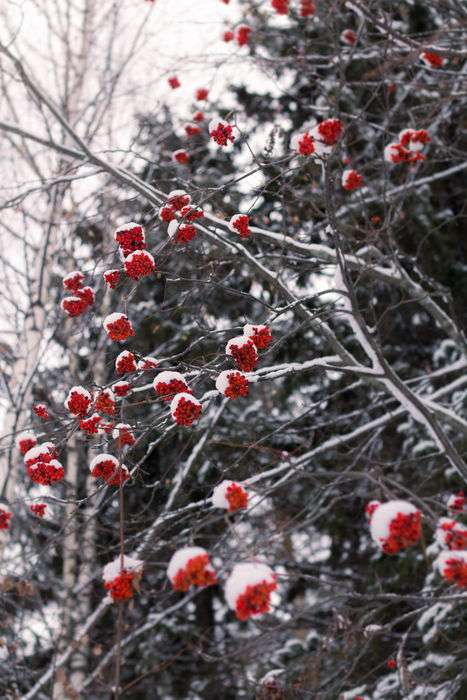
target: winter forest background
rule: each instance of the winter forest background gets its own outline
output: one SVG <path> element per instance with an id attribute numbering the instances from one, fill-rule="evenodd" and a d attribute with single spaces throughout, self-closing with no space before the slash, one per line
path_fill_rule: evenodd
<path id="1" fill-rule="evenodd" d="M 466 487 L 466 190 L 467 5 L 461 0 L 35 0 L 3 0 L 0 9 L 1 188 L 0 406 L 0 698 L 256 699 L 374 700 L 467 698 L 467 529 L 463 492 Z"/>

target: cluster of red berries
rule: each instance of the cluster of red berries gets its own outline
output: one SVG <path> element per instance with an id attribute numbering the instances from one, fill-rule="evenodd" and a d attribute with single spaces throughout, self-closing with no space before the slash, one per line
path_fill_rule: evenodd
<path id="1" fill-rule="evenodd" d="M 79 316 L 91 306 L 94 302 L 95 297 L 93 289 L 88 286 L 83 286 L 84 275 L 79 271 L 73 271 L 63 278 L 63 286 L 65 290 L 72 293 L 72 296 L 67 296 L 62 300 L 61 305 L 62 310 L 70 317 L 75 317 Z"/>

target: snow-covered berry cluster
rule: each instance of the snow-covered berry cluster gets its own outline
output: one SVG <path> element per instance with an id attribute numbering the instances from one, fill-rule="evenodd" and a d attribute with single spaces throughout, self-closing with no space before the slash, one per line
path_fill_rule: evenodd
<path id="1" fill-rule="evenodd" d="M 204 549 L 200 547 L 185 547 L 176 551 L 170 560 L 167 571 L 167 575 L 175 591 L 186 592 L 193 586 L 200 587 L 206 587 L 217 583 L 217 575 L 211 564 L 208 552 Z"/>
<path id="2" fill-rule="evenodd" d="M 33 405 L 33 410 L 34 412 L 41 420 L 46 421 L 50 419 L 50 416 L 47 407 L 44 403 L 40 403 Z"/>
<path id="3" fill-rule="evenodd" d="M 5 530 L 9 529 L 10 525 L 10 520 L 12 516 L 11 512 L 4 505 L 0 505 L 0 530 Z"/>
<path id="4" fill-rule="evenodd" d="M 236 564 L 225 583 L 224 593 L 227 604 L 235 613 L 238 619 L 242 621 L 270 612 L 271 595 L 277 588 L 277 579 L 270 567 L 262 563 L 247 563 Z M 218 576 L 210 561 L 209 554 L 204 548 L 196 547 L 183 547 L 176 551 L 170 560 L 167 571 L 167 575 L 175 591 L 186 592 L 192 587 L 206 587 L 218 583 Z"/>
<path id="5" fill-rule="evenodd" d="M 399 133 L 399 141 L 388 144 L 384 150 L 384 157 L 386 161 L 395 164 L 404 163 L 410 163 L 412 164 L 425 159 L 425 157 L 421 152 L 426 145 L 432 141 L 427 130 L 423 129 L 419 130 L 405 129 Z"/>
<path id="6" fill-rule="evenodd" d="M 248 502 L 248 493 L 240 483 L 229 480 L 224 480 L 214 488 L 211 500 L 213 506 L 217 508 L 224 509 L 231 513 L 247 508 Z"/>
<path id="7" fill-rule="evenodd" d="M 25 432 L 17 437 L 16 442 L 18 448 L 20 452 L 23 456 L 32 448 L 36 446 L 38 441 L 34 433 L 30 432 Z"/>
<path id="8" fill-rule="evenodd" d="M 236 233 L 243 239 L 248 238 L 251 234 L 251 230 L 249 224 L 249 216 L 245 214 L 236 214 L 232 216 L 229 222 L 229 228 L 232 232 Z"/>
<path id="9" fill-rule="evenodd" d="M 417 544 L 421 535 L 421 512 L 411 502 L 400 500 L 394 500 L 381 504 L 372 502 L 374 507 L 366 509 L 369 516 L 371 537 L 385 554 L 396 554 L 406 548 Z"/>
<path id="10" fill-rule="evenodd" d="M 199 419 L 202 412 L 202 403 L 190 393 L 184 392 L 176 393 L 171 402 L 170 409 L 173 420 L 179 425 L 190 426 Z"/>
<path id="11" fill-rule="evenodd" d="M 124 259 L 137 250 L 144 250 L 146 247 L 144 227 L 134 222 L 129 222 L 116 229 L 114 233 L 114 239 L 119 247 L 121 257 Z"/>
<path id="12" fill-rule="evenodd" d="M 229 340 L 226 347 L 226 355 L 233 358 L 238 368 L 245 372 L 250 372 L 255 369 L 258 361 L 258 349 L 265 349 L 270 343 L 272 338 L 269 327 L 265 325 L 256 325 L 246 324 L 243 329 L 244 332 L 242 336 L 237 336 Z"/>
<path id="13" fill-rule="evenodd" d="M 348 169 L 343 172 L 342 177 L 342 187 L 347 191 L 352 191 L 360 188 L 363 184 L 363 178 L 361 174 L 357 171 L 353 169 Z"/>
<path id="14" fill-rule="evenodd" d="M 257 617 L 266 613 L 270 612 L 271 594 L 278 588 L 277 579 L 270 567 L 262 563 L 243 563 L 235 565 L 225 584 L 225 596 L 228 606 L 235 611 L 237 618 L 244 622 L 251 617 Z"/>
<path id="15" fill-rule="evenodd" d="M 129 479 L 130 475 L 126 466 L 120 463 L 116 457 L 110 454 L 102 453 L 95 456 L 92 460 L 89 467 L 91 474 L 94 478 L 101 478 L 108 486 L 119 486 Z"/>
<path id="16" fill-rule="evenodd" d="M 61 305 L 62 310 L 70 317 L 75 317 L 79 316 L 91 306 L 94 302 L 95 297 L 93 289 L 88 286 L 83 286 L 84 276 L 82 272 L 75 270 L 64 277 L 62 282 L 65 290 L 72 293 L 72 296 L 67 296 L 62 300 Z"/>
<path id="17" fill-rule="evenodd" d="M 169 238 L 175 243 L 183 244 L 189 242 L 196 236 L 197 230 L 193 223 L 204 216 L 204 212 L 198 207 L 191 206 L 191 197 L 184 190 L 175 190 L 170 192 L 167 199 L 167 203 L 160 208 L 158 215 L 161 221 L 169 224 L 167 231 Z"/>
<path id="18" fill-rule="evenodd" d="M 31 504 L 29 507 L 31 513 L 37 517 L 42 518 L 44 517 L 46 512 L 47 506 L 47 504 L 42 503 L 38 503 L 36 504 Z"/>
<path id="19" fill-rule="evenodd" d="M 232 400 L 240 397 L 244 397 L 248 396 L 249 388 L 248 378 L 242 372 L 234 370 L 225 370 L 219 374 L 216 380 L 216 389 L 226 397 Z"/>
<path id="20" fill-rule="evenodd" d="M 135 335 L 135 332 L 131 323 L 125 314 L 119 312 L 115 312 L 104 318 L 103 326 L 111 340 L 123 342 L 130 337 Z"/>
<path id="21" fill-rule="evenodd" d="M 111 597 L 114 602 L 121 602 L 132 598 L 135 590 L 139 590 L 139 585 L 143 572 L 143 561 L 125 555 L 117 557 L 114 561 L 108 563 L 103 569 L 103 579 L 105 589 L 109 591 Z"/>
<path id="22" fill-rule="evenodd" d="M 421 53 L 420 55 L 420 59 L 426 66 L 431 68 L 436 69 L 443 67 L 447 62 L 447 60 L 439 54 L 433 51 L 429 50 Z"/>
<path id="23" fill-rule="evenodd" d="M 211 139 L 221 147 L 225 147 L 234 142 L 235 141 L 234 126 L 221 119 L 212 119 L 208 128 Z"/>
<path id="24" fill-rule="evenodd" d="M 343 124 L 340 119 L 331 118 L 321 122 L 313 127 L 307 128 L 293 135 L 291 142 L 291 147 L 298 155 L 305 156 L 312 156 L 316 158 L 321 158 L 331 153 L 334 147 L 341 138 L 343 130 Z"/>
<path id="25" fill-rule="evenodd" d="M 64 477 L 64 470 L 62 464 L 56 459 L 57 453 L 55 446 L 49 442 L 45 442 L 37 445 L 29 450 L 24 456 L 24 461 L 28 474 L 32 481 L 39 484 L 48 486 L 63 479 Z"/>

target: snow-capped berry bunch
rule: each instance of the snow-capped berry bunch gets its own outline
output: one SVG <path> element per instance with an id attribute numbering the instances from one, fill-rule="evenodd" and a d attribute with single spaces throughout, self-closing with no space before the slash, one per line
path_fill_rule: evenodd
<path id="1" fill-rule="evenodd" d="M 236 127 L 221 119 L 213 119 L 210 123 L 208 129 L 211 139 L 221 147 L 225 147 L 234 142 L 235 141 L 234 128 Z"/>
<path id="2" fill-rule="evenodd" d="M 4 505 L 0 505 L 0 530 L 8 530 L 10 526 L 10 522 L 9 522 L 12 516 L 11 512 Z"/>
<path id="3" fill-rule="evenodd" d="M 251 230 L 249 224 L 249 216 L 245 214 L 240 214 L 238 213 L 231 217 L 229 224 L 229 228 L 232 232 L 236 233 L 243 239 L 248 238 L 251 234 Z"/>
<path id="4" fill-rule="evenodd" d="M 232 400 L 240 397 L 244 397 L 248 396 L 249 388 L 249 384 L 248 379 L 242 372 L 234 370 L 225 370 L 219 374 L 216 380 L 216 389 L 226 397 Z"/>
<path id="5" fill-rule="evenodd" d="M 341 32 L 340 37 L 341 42 L 345 44 L 350 46 L 354 46 L 357 43 L 358 39 L 357 35 L 352 29 L 348 28 L 344 30 Z"/>
<path id="6" fill-rule="evenodd" d="M 135 444 L 136 440 L 132 428 L 129 424 L 119 423 L 115 425 L 112 431 L 112 437 L 116 440 L 119 447 L 127 446 L 131 446 Z"/>
<path id="7" fill-rule="evenodd" d="M 184 125 L 184 130 L 187 136 L 190 137 L 196 136 L 200 134 L 201 134 L 201 128 L 196 124 L 194 124 L 188 123 Z"/>
<path id="8" fill-rule="evenodd" d="M 48 412 L 47 406 L 43 403 L 39 403 L 34 405 L 33 406 L 33 410 L 36 415 L 43 420 L 46 421 L 50 419 L 50 416 Z"/>
<path id="9" fill-rule="evenodd" d="M 62 465 L 56 458 L 57 454 L 55 446 L 51 443 L 47 442 L 35 446 L 28 451 L 24 456 L 24 461 L 28 474 L 33 482 L 48 486 L 63 479 L 64 477 L 64 470 Z"/>
<path id="10" fill-rule="evenodd" d="M 64 297 L 61 303 L 62 310 L 70 317 L 76 317 L 81 315 L 87 308 L 93 304 L 95 298 L 93 289 L 88 286 L 83 286 L 84 274 L 79 271 L 73 271 L 65 276 L 62 281 L 64 289 L 72 293 L 72 296 Z"/>
<path id="11" fill-rule="evenodd" d="M 156 359 L 150 356 L 146 356 L 138 361 L 138 371 L 149 371 L 157 368 L 159 363 Z"/>
<path id="12" fill-rule="evenodd" d="M 296 151 L 300 155 L 305 156 L 309 156 L 314 155 L 316 150 L 316 146 L 314 138 L 311 136 L 310 131 L 307 130 L 293 135 L 291 141 L 291 148 Z"/>
<path id="13" fill-rule="evenodd" d="M 373 540 L 385 554 L 398 554 L 401 550 L 416 544 L 419 540 L 421 535 L 421 513 L 411 502 L 400 500 L 394 500 L 378 505 L 371 514 L 370 523 L 370 532 Z"/>
<path id="14" fill-rule="evenodd" d="M 225 43 L 229 43 L 234 40 L 235 36 L 234 32 L 231 30 L 227 30 L 222 33 L 222 39 Z"/>
<path id="15" fill-rule="evenodd" d="M 269 327 L 265 324 L 254 325 L 250 324 L 246 324 L 243 328 L 243 334 L 247 337 L 251 339 L 259 350 L 266 349 L 272 341 L 272 335 Z"/>
<path id="16" fill-rule="evenodd" d="M 200 587 L 206 587 L 217 583 L 217 576 L 215 571 L 210 562 L 209 556 L 207 551 L 200 547 L 185 547 L 176 551 L 170 560 L 167 571 L 167 575 L 175 591 L 186 592 L 193 586 Z"/>
<path id="17" fill-rule="evenodd" d="M 451 550 L 462 550 L 467 549 L 467 527 L 466 527 L 452 518 L 439 518 L 435 532 L 435 540 L 444 547 L 445 547 Z"/>
<path id="18" fill-rule="evenodd" d="M 136 250 L 144 250 L 146 247 L 144 227 L 134 222 L 129 222 L 116 229 L 114 233 L 114 239 L 119 247 L 121 257 L 124 259 Z"/>
<path id="19" fill-rule="evenodd" d="M 158 397 L 167 402 L 171 402 L 175 395 L 182 392 L 185 393 L 191 393 L 184 376 L 178 372 L 165 370 L 157 375 L 153 381 L 153 387 Z"/>
<path id="20" fill-rule="evenodd" d="M 32 504 L 29 506 L 30 512 L 36 516 L 37 517 L 42 518 L 46 515 L 45 514 L 47 508 L 47 504 L 39 503 L 35 504 Z"/>
<path id="21" fill-rule="evenodd" d="M 217 508 L 224 509 L 231 513 L 235 512 L 241 509 L 246 509 L 248 504 L 248 494 L 241 484 L 237 482 L 229 480 L 224 480 L 214 488 L 211 500 L 213 506 Z"/>
<path id="22" fill-rule="evenodd" d="M 84 274 L 80 271 L 75 270 L 69 273 L 63 278 L 62 282 L 64 289 L 68 291 L 75 292 L 83 287 Z"/>
<path id="23" fill-rule="evenodd" d="M 155 262 L 153 256 L 145 250 L 136 250 L 127 256 L 124 261 L 124 269 L 127 276 L 137 281 L 152 274 L 156 268 Z"/>
<path id="24" fill-rule="evenodd" d="M 425 157 L 421 152 L 426 145 L 431 141 L 428 131 L 423 129 L 419 130 L 405 129 L 399 133 L 399 141 L 388 144 L 384 150 L 384 157 L 386 161 L 394 164 L 398 164 L 403 162 L 412 164 L 425 159 Z"/>
<path id="25" fill-rule="evenodd" d="M 94 478 L 99 478 L 106 482 L 110 486 L 119 486 L 129 479 L 129 472 L 125 465 L 119 463 L 118 459 L 113 455 L 105 453 L 101 453 L 94 457 L 91 462 L 89 467 L 91 474 Z"/>
<path id="26" fill-rule="evenodd" d="M 124 555 L 123 557 L 119 556 L 113 561 L 108 563 L 103 569 L 103 578 L 105 590 L 108 590 L 113 601 L 117 602 L 127 600 L 132 598 L 135 591 L 139 591 L 139 585 L 143 572 L 143 563 L 141 560 Z"/>
<path id="27" fill-rule="evenodd" d="M 135 335 L 135 332 L 131 323 L 125 314 L 119 312 L 115 312 L 104 318 L 103 326 L 111 340 L 123 342 L 130 337 Z"/>
<path id="28" fill-rule="evenodd" d="M 80 422 L 80 430 L 90 435 L 97 434 L 99 433 L 102 417 L 97 413 L 93 413 L 90 417 L 81 419 Z"/>
<path id="29" fill-rule="evenodd" d="M 118 382 L 117 382 L 112 385 L 112 390 L 114 394 L 120 398 L 126 397 L 131 391 L 131 386 L 129 382 L 123 380 Z"/>
<path id="30" fill-rule="evenodd" d="M 187 149 L 177 149 L 177 150 L 173 152 L 171 157 L 172 157 L 173 162 L 180 164 L 185 165 L 189 162 L 190 158 L 189 153 L 185 150 Z"/>
<path id="31" fill-rule="evenodd" d="M 269 327 L 265 325 L 256 325 L 246 324 L 243 329 L 244 333 L 242 336 L 237 336 L 229 340 L 226 347 L 226 355 L 233 358 L 238 368 L 245 372 L 250 372 L 255 369 L 258 361 L 258 349 L 265 349 L 271 341 L 272 337 Z"/>
<path id="32" fill-rule="evenodd" d="M 204 114 L 203 112 L 198 110 L 198 111 L 195 112 L 193 116 L 193 120 L 198 123 L 204 121 Z"/>
<path id="33" fill-rule="evenodd" d="M 440 553 L 434 563 L 442 577 L 448 582 L 462 588 L 467 588 L 467 551 L 449 551 Z"/>
<path id="34" fill-rule="evenodd" d="M 196 237 L 196 227 L 192 223 L 188 223 L 180 222 L 177 220 L 172 220 L 168 226 L 167 233 L 169 237 L 174 243 L 183 244 L 188 243 Z"/>
<path id="35" fill-rule="evenodd" d="M 76 417 L 85 416 L 89 410 L 92 403 L 92 398 L 90 393 L 83 386 L 73 386 L 69 391 L 64 403 L 69 413 Z"/>
<path id="36" fill-rule="evenodd" d="M 447 59 L 446 59 L 439 54 L 433 51 L 425 51 L 420 54 L 420 58 L 423 63 L 428 67 L 435 69 L 441 68 L 447 63 Z"/>
<path id="37" fill-rule="evenodd" d="M 194 422 L 198 420 L 202 412 L 202 403 L 190 393 L 182 392 L 175 395 L 171 402 L 170 409 L 172 418 L 178 425 L 191 426 Z"/>
<path id="38" fill-rule="evenodd" d="M 204 101 L 208 99 L 209 93 L 208 89 L 206 88 L 198 88 L 195 93 L 195 97 L 197 101 Z"/>
<path id="39" fill-rule="evenodd" d="M 243 563 L 235 565 L 225 584 L 225 595 L 228 606 L 235 612 L 238 619 L 243 621 L 270 612 L 271 595 L 277 588 L 277 579 L 270 567 L 262 563 Z"/>
<path id="40" fill-rule="evenodd" d="M 258 357 L 257 349 L 252 339 L 244 335 L 230 338 L 226 346 L 226 355 L 232 357 L 239 369 L 245 372 L 251 372 L 257 367 Z"/>
<path id="41" fill-rule="evenodd" d="M 448 499 L 447 504 L 447 509 L 452 512 L 459 513 L 463 512 L 465 505 L 465 496 L 463 491 L 461 491 L 456 494 L 452 494 Z"/>
<path id="42" fill-rule="evenodd" d="M 116 269 L 112 269 L 104 272 L 103 275 L 104 280 L 107 285 L 109 289 L 114 289 L 117 285 L 120 280 L 121 276 L 120 270 Z"/>
<path id="43" fill-rule="evenodd" d="M 342 177 L 342 187 L 347 191 L 352 191 L 360 188 L 363 184 L 363 178 L 361 174 L 357 171 L 353 169 L 348 169 L 343 172 Z"/>
<path id="44" fill-rule="evenodd" d="M 95 402 L 95 406 L 96 410 L 107 415 L 112 416 L 115 414 L 116 408 L 116 401 L 115 396 L 113 392 L 110 388 L 105 388 L 98 393 Z"/>
<path id="45" fill-rule="evenodd" d="M 191 203 L 191 196 L 183 190 L 174 190 L 169 193 L 167 199 L 167 204 L 172 207 L 174 211 L 178 211 L 187 206 Z"/>
<path id="46" fill-rule="evenodd" d="M 291 148 L 296 151 L 299 155 L 319 158 L 332 152 L 334 146 L 338 143 L 343 131 L 343 125 L 340 119 L 332 118 L 323 121 L 311 128 L 306 129 L 295 134 L 291 140 Z"/>
<path id="47" fill-rule="evenodd" d="M 127 373 L 132 373 L 137 371 L 137 366 L 136 359 L 134 355 L 131 351 L 123 350 L 117 357 L 115 361 L 115 368 L 117 375 L 121 376 Z"/>
<path id="48" fill-rule="evenodd" d="M 190 206 L 191 198 L 184 190 L 175 190 L 169 193 L 167 203 L 160 208 L 158 215 L 162 221 L 169 224 L 167 232 L 169 237 L 175 243 L 187 243 L 195 237 L 197 232 L 196 228 L 193 224 L 194 221 L 204 216 L 204 212 L 198 207 Z"/>
<path id="49" fill-rule="evenodd" d="M 30 432 L 26 432 L 21 435 L 17 437 L 16 443 L 21 455 L 25 455 L 29 450 L 37 445 L 37 439 L 34 433 Z"/>

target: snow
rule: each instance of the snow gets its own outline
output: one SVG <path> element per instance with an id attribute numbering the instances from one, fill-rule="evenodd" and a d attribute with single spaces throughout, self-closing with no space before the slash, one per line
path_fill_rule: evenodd
<path id="1" fill-rule="evenodd" d="M 228 605 L 231 609 L 236 610 L 237 600 L 240 595 L 244 593 L 247 587 L 257 585 L 263 581 L 274 582 L 275 578 L 273 571 L 268 565 L 261 563 L 242 563 L 235 565 L 225 584 L 225 597 Z"/>
<path id="2" fill-rule="evenodd" d="M 167 384 L 174 380 L 182 381 L 186 383 L 185 376 L 179 372 L 173 371 L 165 370 L 161 372 L 154 378 L 153 383 L 155 390 L 158 384 Z"/>
<path id="3" fill-rule="evenodd" d="M 180 226 L 183 225 L 182 223 L 175 219 L 169 222 L 167 230 L 167 234 L 169 238 L 173 238 L 176 236 Z"/>
<path id="4" fill-rule="evenodd" d="M 122 566 L 122 559 L 120 555 L 114 560 L 105 565 L 103 569 L 103 580 L 107 583 L 112 581 L 119 575 L 122 570 L 122 568 L 128 571 L 135 572 L 142 574 L 144 563 L 139 559 L 124 555 L 123 560 L 123 567 Z"/>
<path id="5" fill-rule="evenodd" d="M 414 505 L 407 501 L 399 500 L 393 500 L 382 504 L 375 510 L 371 518 L 370 525 L 370 530 L 371 536 L 375 543 L 381 545 L 382 541 L 387 539 L 390 534 L 390 525 L 392 520 L 400 513 L 407 514 L 416 513 L 418 510 Z"/>
<path id="6" fill-rule="evenodd" d="M 167 576 L 172 581 L 180 569 L 184 569 L 191 558 L 209 554 L 204 548 L 193 546 L 191 547 L 185 547 L 180 549 L 175 552 L 170 560 L 167 570 Z M 206 570 L 215 571 L 209 563 L 206 567 Z"/>

